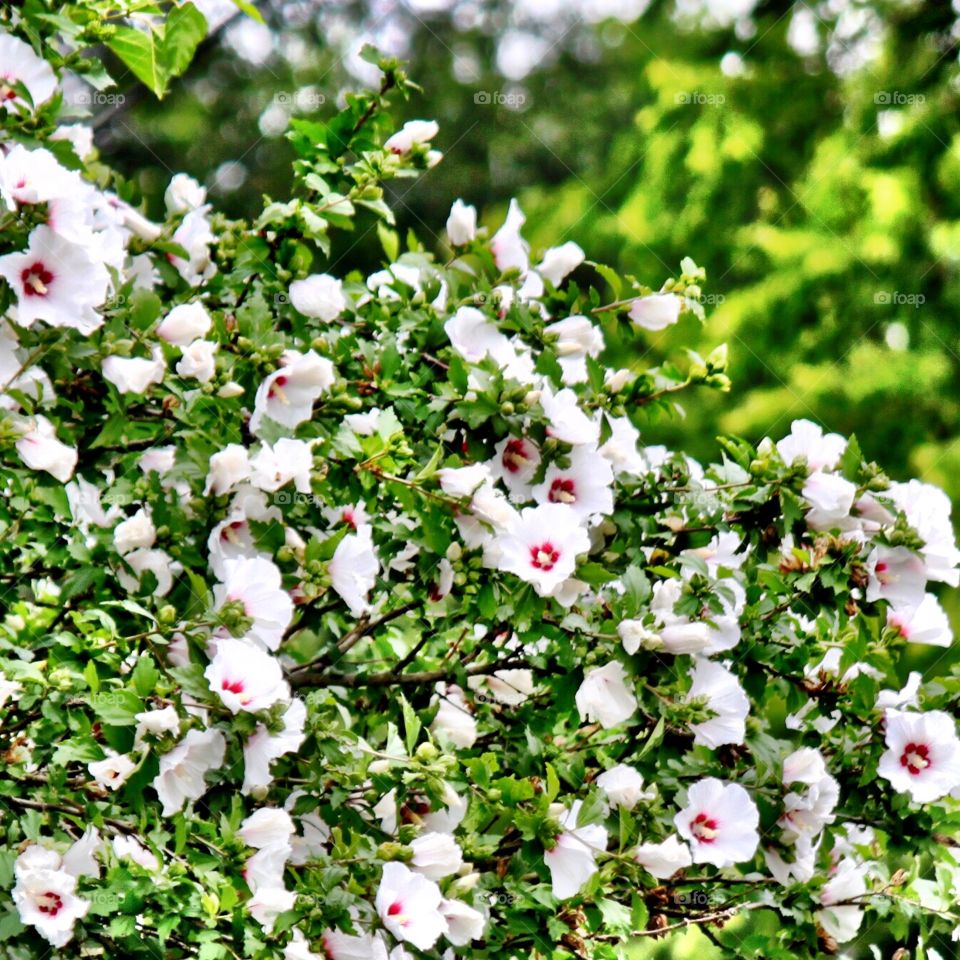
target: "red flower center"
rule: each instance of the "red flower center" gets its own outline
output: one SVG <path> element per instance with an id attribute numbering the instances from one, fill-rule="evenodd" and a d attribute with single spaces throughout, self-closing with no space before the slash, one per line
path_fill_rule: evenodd
<path id="1" fill-rule="evenodd" d="M 49 292 L 49 285 L 54 281 L 54 274 L 48 270 L 40 260 L 21 271 L 21 280 L 24 296 L 46 296 Z"/>
<path id="2" fill-rule="evenodd" d="M 530 557 L 531 565 L 536 569 L 548 572 L 553 569 L 560 557 L 560 551 L 552 545 L 548 540 L 541 544 L 530 546 Z"/>
<path id="3" fill-rule="evenodd" d="M 242 680 L 230 680 L 225 678 L 222 682 L 222 690 L 237 694 L 244 692 L 244 685 Z"/>
<path id="4" fill-rule="evenodd" d="M 913 775 L 918 775 L 931 766 L 931 762 L 929 758 L 929 749 L 927 745 L 914 743 L 907 744 L 900 758 L 900 764 L 904 767 Z"/>
<path id="5" fill-rule="evenodd" d="M 387 912 L 389 916 L 395 916 L 401 913 L 402 909 L 402 903 L 398 901 L 391 904 L 388 908 Z"/>
<path id="6" fill-rule="evenodd" d="M 512 439 L 505 446 L 502 456 L 502 462 L 505 469 L 512 473 L 516 473 L 528 464 L 529 458 L 527 455 L 524 441 L 519 439 Z"/>
<path id="7" fill-rule="evenodd" d="M 37 907 L 38 911 L 48 916 L 55 917 L 63 907 L 63 899 L 56 893 L 49 891 L 40 895 L 37 899 Z"/>
<path id="8" fill-rule="evenodd" d="M 576 502 L 577 498 L 576 494 L 575 481 L 572 479 L 558 477 L 552 481 L 548 497 L 550 501 L 554 503 L 571 504 Z"/>
<path id="9" fill-rule="evenodd" d="M 697 840 L 703 843 L 712 843 L 716 839 L 718 828 L 717 821 L 709 817 L 704 813 L 699 813 L 693 820 L 690 825 L 690 829 Z"/>

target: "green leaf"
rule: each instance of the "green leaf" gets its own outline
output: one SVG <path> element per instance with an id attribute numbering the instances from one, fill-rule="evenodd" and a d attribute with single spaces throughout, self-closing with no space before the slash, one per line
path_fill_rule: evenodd
<path id="1" fill-rule="evenodd" d="M 144 31 L 128 27 L 118 27 L 106 44 L 117 55 L 136 77 L 148 87 L 158 98 L 162 98 L 166 91 L 166 81 L 158 56 L 156 37 L 153 31 Z"/>
<path id="2" fill-rule="evenodd" d="M 231 0 L 243 13 L 261 24 L 265 22 L 263 17 L 254 5 L 248 0 Z"/>
<path id="3" fill-rule="evenodd" d="M 416 746 L 419 734 L 422 728 L 422 724 L 415 711 L 403 695 L 401 694 L 400 699 L 404 722 L 405 744 L 408 753 L 412 754 Z"/>
<path id="4" fill-rule="evenodd" d="M 190 64 L 200 42 L 205 38 L 207 31 L 207 22 L 203 14 L 191 2 L 180 6 L 174 6 L 167 19 L 163 38 L 159 53 L 162 69 L 165 75 L 165 83 L 172 77 L 180 76 Z"/>
<path id="5" fill-rule="evenodd" d="M 145 697 L 153 693 L 161 676 L 150 655 L 142 655 L 138 660 L 136 665 L 131 674 L 131 679 L 136 691 L 140 696 Z"/>
<path id="6" fill-rule="evenodd" d="M 386 257 L 391 263 L 397 260 L 399 253 L 399 237 L 396 231 L 389 228 L 382 220 L 377 220 L 377 233 Z"/>

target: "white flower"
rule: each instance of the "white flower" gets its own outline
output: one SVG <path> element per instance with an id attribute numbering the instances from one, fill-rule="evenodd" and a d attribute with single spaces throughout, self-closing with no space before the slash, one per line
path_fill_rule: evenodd
<path id="1" fill-rule="evenodd" d="M 909 606 L 893 607 L 887 611 L 887 625 L 896 631 L 909 642 L 947 647 L 952 644 L 953 634 L 948 617 L 935 596 L 927 593 L 916 607 Z"/>
<path id="2" fill-rule="evenodd" d="M 463 246 L 475 239 L 477 226 L 477 212 L 475 207 L 464 204 L 462 200 L 458 198 L 453 203 L 446 224 L 448 237 L 452 246 Z"/>
<path id="3" fill-rule="evenodd" d="M 499 703 L 510 706 L 517 706 L 525 702 L 534 693 L 535 683 L 532 671 L 525 669 L 504 669 L 489 675 L 470 676 L 467 682 L 471 690 L 478 693 L 483 692 Z"/>
<path id="4" fill-rule="evenodd" d="M 179 733 L 180 725 L 180 718 L 173 706 L 141 712 L 135 715 L 137 725 L 135 730 L 134 743 L 135 748 L 140 746 L 147 735 L 159 737 L 169 733 L 175 735 Z"/>
<path id="5" fill-rule="evenodd" d="M 440 742 L 447 741 L 457 747 L 467 749 L 473 746 L 478 734 L 476 721 L 469 710 L 462 689 L 455 685 L 438 684 L 439 703 L 438 710 L 430 729 Z"/>
<path id="6" fill-rule="evenodd" d="M 865 877 L 867 865 L 857 863 L 850 858 L 844 858 L 839 864 L 832 878 L 825 884 L 820 893 L 819 898 L 824 908 L 813 915 L 825 932 L 839 943 L 844 943 L 853 939 L 860 927 L 863 916 L 863 909 L 857 905 L 844 902 L 861 896 L 867 892 Z"/>
<path id="7" fill-rule="evenodd" d="M 743 744 L 745 734 L 745 720 L 749 712 L 749 702 L 736 676 L 719 663 L 706 660 L 697 660 L 692 673 L 692 684 L 687 696 L 691 699 L 706 698 L 707 708 L 716 715 L 706 721 L 690 724 L 695 735 L 694 742 L 713 748 L 726 744 Z"/>
<path id="8" fill-rule="evenodd" d="M 228 603 L 239 602 L 243 607 L 246 616 L 253 621 L 247 635 L 272 651 L 277 649 L 293 615 L 293 603 L 288 593 L 283 589 L 280 571 L 271 561 L 260 557 L 226 561 L 226 582 L 214 586 L 214 599 L 218 610 Z"/>
<path id="9" fill-rule="evenodd" d="M 641 620 L 625 619 L 618 624 L 617 631 L 624 649 L 628 655 L 634 655 L 642 646 L 646 649 L 656 649 L 662 646 L 662 640 L 659 635 L 645 627 Z"/>
<path id="10" fill-rule="evenodd" d="M 221 639 L 216 643 L 216 654 L 204 673 L 212 691 L 216 693 L 227 708 L 236 715 L 239 711 L 256 712 L 268 709 L 276 703 L 290 699 L 290 687 L 283 678 L 283 672 L 278 661 L 256 644 L 240 639 Z"/>
<path id="11" fill-rule="evenodd" d="M 594 445 L 581 445 L 573 449 L 569 456 L 569 466 L 563 468 L 555 462 L 547 466 L 543 482 L 533 487 L 532 492 L 535 499 L 541 504 L 554 503 L 566 506 L 582 521 L 612 513 L 614 504 L 613 491 L 613 471 L 607 460 L 601 456 Z"/>
<path id="12" fill-rule="evenodd" d="M 450 943 L 459 946 L 464 946 L 473 940 L 482 939 L 486 923 L 486 919 L 482 913 L 459 900 L 451 899 L 443 899 L 440 905 L 440 911 L 447 925 L 445 936 Z M 444 954 L 444 960 L 453 960 L 453 954 L 451 950 Z"/>
<path id="13" fill-rule="evenodd" d="M 143 573 L 151 572 L 157 581 L 152 595 L 159 597 L 165 596 L 172 587 L 174 576 L 182 572 L 182 565 L 172 559 L 164 550 L 139 548 L 123 556 L 123 562 L 134 571 L 136 577 L 131 576 L 124 567 L 117 568 L 117 576 L 122 586 L 129 592 L 138 591 Z"/>
<path id="14" fill-rule="evenodd" d="M 957 737 L 954 718 L 941 710 L 921 713 L 907 713 L 895 710 L 887 710 L 885 717 L 886 728 L 885 737 L 887 748 L 880 761 L 877 772 L 899 792 L 909 793 L 915 802 L 924 803 L 939 799 L 960 785 L 960 742 Z"/>
<path id="15" fill-rule="evenodd" d="M 442 897 L 439 887 L 432 881 L 409 870 L 403 863 L 389 862 L 384 864 L 381 881 L 375 899 L 375 907 L 385 928 L 397 938 L 411 944 L 421 950 L 429 950 L 446 930 L 447 925 L 440 911 Z"/>
<path id="16" fill-rule="evenodd" d="M 275 492 L 292 480 L 296 490 L 302 493 L 310 493 L 313 464 L 312 442 L 290 438 L 281 438 L 272 446 L 263 442 L 259 451 L 249 462 L 252 469 L 251 481 L 257 488 L 269 492 Z"/>
<path id="17" fill-rule="evenodd" d="M 349 534 L 340 541 L 328 566 L 328 571 L 333 589 L 347 604 L 353 616 L 359 617 L 370 610 L 369 594 L 375 585 L 380 569 L 380 563 L 372 539 L 370 526 L 364 526 L 356 534 Z"/>
<path id="18" fill-rule="evenodd" d="M 258 849 L 288 845 L 295 832 L 295 826 L 288 812 L 280 808 L 262 807 L 244 819 L 237 833 L 238 838 L 248 846 Z"/>
<path id="19" fill-rule="evenodd" d="M 784 812 L 778 821 L 784 832 L 784 839 L 790 842 L 796 842 L 804 836 L 812 837 L 820 834 L 826 825 L 834 822 L 835 818 L 833 812 L 839 800 L 839 785 L 833 777 L 827 774 L 814 783 L 809 785 L 803 793 L 791 792 L 784 797 Z"/>
<path id="20" fill-rule="evenodd" d="M 463 862 L 462 852 L 454 837 L 447 833 L 429 832 L 421 835 L 412 841 L 410 846 L 413 851 L 413 856 L 410 863 L 414 870 L 431 880 L 437 881 L 457 872 Z"/>
<path id="21" fill-rule="evenodd" d="M 227 745 L 222 733 L 215 729 L 201 730 L 191 729 L 175 748 L 161 757 L 158 776 L 153 780 L 153 785 L 163 806 L 162 813 L 165 818 L 181 810 L 186 802 L 198 800 L 206 791 L 205 774 L 211 770 L 217 769 L 222 765 Z"/>
<path id="22" fill-rule="evenodd" d="M 913 708 L 919 709 L 918 695 L 922 681 L 922 675 L 916 671 L 911 671 L 903 688 L 897 691 L 886 689 L 879 691 L 875 703 L 875 708 L 881 712 L 891 709 L 899 710 Z"/>
<path id="23" fill-rule="evenodd" d="M 680 841 L 676 835 L 672 835 L 661 843 L 646 843 L 638 845 L 634 852 L 634 859 L 651 874 L 658 879 L 667 879 L 680 870 L 690 866 L 692 861 L 689 847 Z"/>
<path id="24" fill-rule="evenodd" d="M 219 496 L 235 485 L 249 479 L 252 472 L 247 449 L 239 444 L 228 444 L 224 449 L 210 457 L 208 473 L 204 493 Z"/>
<path id="25" fill-rule="evenodd" d="M 784 759 L 782 780 L 784 784 L 798 782 L 809 785 L 817 783 L 827 775 L 827 768 L 823 757 L 818 749 L 807 747 L 801 747 Z"/>
<path id="26" fill-rule="evenodd" d="M 577 555 L 588 552 L 590 544 L 587 532 L 579 523 L 576 514 L 563 504 L 550 503 L 533 508 L 524 509 L 506 531 L 498 536 L 497 542 L 500 552 L 499 569 L 514 574 L 524 580 L 532 583 L 540 596 L 547 596 L 574 573 Z"/>
<path id="27" fill-rule="evenodd" d="M 46 225 L 39 225 L 30 233 L 28 250 L 0 256 L 0 277 L 6 279 L 17 296 L 17 323 L 27 328 L 40 319 L 55 327 L 69 327 L 88 335 L 103 324 L 103 319 L 94 309 L 106 300 L 110 278 L 103 263 L 91 259 L 84 247 L 64 239 Z"/>
<path id="28" fill-rule="evenodd" d="M 35 415 L 28 423 L 30 429 L 17 440 L 15 446 L 21 459 L 27 467 L 36 470 L 44 470 L 63 483 L 67 482 L 72 476 L 78 460 L 77 451 L 58 440 L 53 424 L 43 415 Z"/>
<path id="29" fill-rule="evenodd" d="M 866 599 L 871 602 L 881 599 L 886 600 L 896 607 L 918 607 L 924 598 L 927 573 L 923 559 L 919 555 L 904 547 L 890 547 L 878 544 L 867 558 L 866 566 L 869 577 L 866 592 Z"/>
<path id="30" fill-rule="evenodd" d="M 91 776 L 101 785 L 115 791 L 123 785 L 138 765 L 125 754 L 121 754 L 106 748 L 106 759 L 88 763 L 87 768 Z"/>
<path id="31" fill-rule="evenodd" d="M 202 206 L 206 200 L 206 189 L 199 184 L 195 179 L 184 173 L 178 173 L 173 176 L 164 194 L 164 198 L 167 210 L 172 214 L 186 213 Z"/>
<path id="32" fill-rule="evenodd" d="M 255 400 L 255 409 L 250 421 L 250 431 L 256 435 L 264 416 L 288 428 L 294 428 L 312 416 L 313 405 L 323 392 L 327 392 L 335 380 L 335 371 L 331 361 L 321 357 L 312 350 L 303 354 L 288 349 L 281 358 L 282 366 L 263 381 L 258 389 Z"/>
<path id="33" fill-rule="evenodd" d="M 540 397 L 540 403 L 550 424 L 547 433 L 559 440 L 573 445 L 588 444 L 595 444 L 599 441 L 600 429 L 598 422 L 589 418 L 580 407 L 577 395 L 570 388 L 565 388 L 554 394 L 547 390 L 543 391 Z"/>
<path id="34" fill-rule="evenodd" d="M 348 305 L 343 292 L 342 280 L 327 274 L 314 274 L 302 280 L 294 281 L 290 287 L 290 299 L 294 307 L 305 316 L 319 319 L 326 323 L 338 319 Z"/>
<path id="35" fill-rule="evenodd" d="M 273 761 L 284 755 L 298 750 L 305 738 L 306 707 L 302 700 L 294 699 L 283 716 L 284 729 L 276 734 L 271 734 L 264 724 L 258 724 L 256 731 L 248 738 L 244 746 L 244 779 L 241 792 L 247 795 L 255 789 L 268 786 L 272 781 L 270 766 Z"/>
<path id="36" fill-rule="evenodd" d="M 579 245 L 571 240 L 559 246 L 551 248 L 546 251 L 541 262 L 536 268 L 537 272 L 555 287 L 559 286 L 562 280 L 584 261 L 586 255 Z"/>
<path id="37" fill-rule="evenodd" d="M 608 460 L 616 475 L 638 476 L 647 472 L 646 461 L 637 446 L 640 436 L 639 432 L 627 416 L 617 417 L 608 416 L 607 421 L 611 429 L 611 436 L 599 449 L 600 454 Z"/>
<path id="38" fill-rule="evenodd" d="M 525 217 L 515 199 L 511 199 L 504 223 L 491 240 L 490 246 L 498 269 L 503 272 L 513 269 L 519 270 L 521 274 L 525 274 L 529 266 L 528 249 L 520 234 L 521 229 L 525 222 Z"/>
<path id="39" fill-rule="evenodd" d="M 112 838 L 111 843 L 114 854 L 117 858 L 128 858 L 149 872 L 159 872 L 161 868 L 160 860 L 134 837 L 118 834 Z"/>
<path id="40" fill-rule="evenodd" d="M 141 507 L 135 514 L 118 524 L 113 533 L 113 542 L 118 552 L 122 555 L 139 548 L 151 548 L 156 540 L 156 530 L 147 508 Z"/>
<path id="41" fill-rule="evenodd" d="M 785 464 L 792 465 L 796 460 L 803 458 L 811 472 L 834 469 L 847 445 L 847 439 L 837 434 L 824 434 L 821 427 L 805 419 L 793 421 L 790 434 L 775 445 Z"/>
<path id="42" fill-rule="evenodd" d="M 554 848 L 544 851 L 544 862 L 550 870 L 553 895 L 559 899 L 566 899 L 576 895 L 598 869 L 595 862 L 596 854 L 606 851 L 608 836 L 606 829 L 600 823 L 578 827 L 577 822 L 583 801 L 577 800 L 559 816 L 561 832 L 555 839 Z"/>
<path id="43" fill-rule="evenodd" d="M 610 728 L 624 722 L 634 714 L 637 708 L 637 702 L 634 693 L 627 685 L 627 677 L 622 664 L 614 660 L 602 667 L 589 670 L 576 694 L 576 704 L 581 720 L 585 722 L 599 722 L 602 727 Z"/>
<path id="44" fill-rule="evenodd" d="M 675 294 L 649 294 L 633 301 L 628 314 L 631 320 L 638 326 L 649 331 L 659 331 L 678 322 L 682 307 L 682 301 Z"/>
<path id="45" fill-rule="evenodd" d="M 453 317 L 445 321 L 444 328 L 453 348 L 468 362 L 479 363 L 489 356 L 501 366 L 505 366 L 515 359 L 516 353 L 510 341 L 482 311 L 472 306 L 461 306 Z"/>
<path id="46" fill-rule="evenodd" d="M 35 108 L 51 98 L 57 87 L 57 80 L 53 70 L 48 62 L 36 54 L 29 44 L 2 30 L 0 34 L 0 106 L 10 113 L 30 106 L 15 89 L 16 83 L 24 84 Z"/>
<path id="47" fill-rule="evenodd" d="M 87 914 L 91 903 L 76 895 L 77 877 L 62 869 L 60 856 L 33 843 L 15 861 L 16 884 L 11 894 L 22 922 L 35 928 L 39 934 L 53 946 L 59 948 L 65 946 L 73 937 L 75 923 Z"/>
<path id="48" fill-rule="evenodd" d="M 642 775 L 633 768 L 624 764 L 619 764 L 597 777 L 596 782 L 611 803 L 631 811 L 641 800 L 652 800 L 656 795 L 655 789 L 644 790 L 644 781 Z"/>
<path id="49" fill-rule="evenodd" d="M 812 506 L 806 515 L 807 522 L 811 528 L 818 530 L 827 530 L 838 525 L 849 516 L 857 491 L 856 485 L 840 476 L 815 470 L 806 480 L 802 489 L 802 496 Z"/>
<path id="50" fill-rule="evenodd" d="M 187 213 L 183 220 L 172 236 L 173 242 L 183 248 L 188 255 L 187 260 L 173 255 L 167 255 L 170 261 L 189 285 L 195 287 L 216 274 L 217 268 L 210 256 L 210 247 L 216 241 L 205 213 L 205 208 L 198 208 Z"/>
<path id="51" fill-rule="evenodd" d="M 127 358 L 112 355 L 103 359 L 101 366 L 103 376 L 122 393 L 145 394 L 151 385 L 161 383 L 167 368 L 161 352 L 157 350 L 152 358 L 133 357 Z"/>
<path id="52" fill-rule="evenodd" d="M 0 193 L 12 211 L 19 205 L 32 205 L 49 202 L 83 190 L 84 184 L 78 174 L 61 166 L 52 153 L 45 149 L 31 150 L 17 143 L 6 155 L 0 154 Z M 47 216 L 48 226 L 56 229 Z"/>
<path id="53" fill-rule="evenodd" d="M 906 516 L 908 523 L 919 535 L 925 544 L 921 551 L 925 562 L 928 579 L 944 582 L 955 587 L 960 583 L 960 571 L 956 568 L 960 560 L 960 553 L 956 546 L 951 519 L 951 503 L 945 493 L 935 486 L 911 479 L 908 483 L 892 483 L 887 493 L 896 505 Z"/>
<path id="54" fill-rule="evenodd" d="M 204 338 L 211 328 L 213 321 L 203 304 L 197 301 L 193 301 L 173 307 L 156 328 L 157 336 L 174 346 L 184 347 L 196 340 Z"/>
<path id="55" fill-rule="evenodd" d="M 719 868 L 751 860 L 759 843 L 758 825 L 760 820 L 757 808 L 747 792 L 737 784 L 726 784 L 714 778 L 706 778 L 692 785 L 688 791 L 687 807 L 675 816 L 674 822 L 680 835 L 691 844 L 693 863 L 709 863 Z"/>
<path id="56" fill-rule="evenodd" d="M 218 350 L 218 344 L 210 341 L 202 340 L 197 340 L 183 348 L 181 357 L 176 366 L 176 371 L 179 376 L 186 378 L 196 378 L 200 383 L 205 383 L 212 379 L 216 371 L 215 355 Z"/>
<path id="57" fill-rule="evenodd" d="M 531 484 L 541 460 L 540 453 L 536 445 L 527 438 L 506 437 L 496 444 L 494 457 L 485 464 L 489 469 L 491 478 L 502 480 L 515 501 L 529 500 L 533 494 Z"/>
<path id="58" fill-rule="evenodd" d="M 17 681 L 8 680 L 3 672 L 0 670 L 0 708 L 4 707 L 10 698 L 18 699 L 19 694 L 22 689 L 22 685 Z"/>
<path id="59" fill-rule="evenodd" d="M 417 120 L 406 121 L 401 129 L 388 138 L 384 145 L 385 149 L 396 154 L 405 154 L 410 152 L 414 145 L 424 144 L 432 140 L 439 130 L 439 126 L 435 121 Z"/>

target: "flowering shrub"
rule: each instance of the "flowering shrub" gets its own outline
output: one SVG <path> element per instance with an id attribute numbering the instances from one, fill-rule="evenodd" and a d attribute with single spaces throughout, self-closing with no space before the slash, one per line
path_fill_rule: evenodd
<path id="1" fill-rule="evenodd" d="M 899 939 L 960 931 L 954 837 L 960 828 L 960 749 L 953 717 L 957 677 L 903 672 L 908 643 L 948 647 L 952 631 L 929 583 L 959 584 L 949 501 L 930 485 L 892 482 L 849 441 L 802 420 L 777 441 L 721 440 L 719 462 L 707 467 L 640 439 L 646 417 L 676 409 L 675 394 L 694 385 L 725 389 L 724 350 L 650 370 L 608 358 L 642 355 L 647 336 L 700 309 L 701 272 L 691 260 L 656 290 L 590 261 L 570 242 L 531 258 L 517 205 L 492 237 L 460 201 L 446 223 L 450 249 L 437 257 L 410 235 L 402 253 L 382 184 L 436 164 L 436 124 L 418 120 L 394 131 L 384 104 L 411 85 L 396 62 L 381 61 L 381 91 L 355 96 L 328 122 L 293 121 L 294 198 L 267 202 L 256 224 L 225 221 L 192 179 L 172 177 L 162 224 L 138 211 L 134 187 L 98 163 L 85 126 L 64 123 L 66 73 L 105 85 L 99 62 L 79 56 L 92 42 L 104 42 L 159 93 L 185 68 L 204 30 L 189 2 L 146 26 L 116 26 L 137 4 L 92 1 L 7 13 L 0 45 L 3 107 L 0 404 L 1 735 L 4 753 L 0 861 L 4 955 L 238 958 L 622 957 L 626 941 L 696 927 L 736 956 L 793 957 L 833 951 L 880 922 Z M 375 216 L 388 265 L 369 276 L 328 261 L 330 233 L 362 225 Z"/>

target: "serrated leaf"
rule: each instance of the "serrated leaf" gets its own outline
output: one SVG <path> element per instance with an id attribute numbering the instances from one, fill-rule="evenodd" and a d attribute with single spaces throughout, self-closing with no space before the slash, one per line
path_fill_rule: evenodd
<path id="1" fill-rule="evenodd" d="M 128 27 L 118 27 L 107 41 L 109 47 L 141 82 L 145 84 L 158 98 L 162 98 L 166 91 L 166 81 L 161 64 L 158 58 L 157 41 L 154 31 L 144 31 Z"/>

